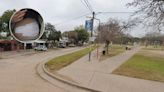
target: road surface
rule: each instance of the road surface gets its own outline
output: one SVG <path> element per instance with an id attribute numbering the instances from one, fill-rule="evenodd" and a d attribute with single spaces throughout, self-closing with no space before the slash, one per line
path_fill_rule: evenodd
<path id="1" fill-rule="evenodd" d="M 56 56 L 57 56 L 75 51 L 81 49 L 77 47 L 78 48 L 72 48 L 57 50 L 53 50 L 41 53 L 34 54 L 20 55 L 14 55 L 17 57 L 13 57 L 4 59 L 0 59 L 0 92 L 66 92 L 66 90 L 61 88 L 57 86 L 55 86 L 44 80 L 39 77 L 36 72 L 36 68 L 37 64 L 43 61 L 47 60 Z"/>

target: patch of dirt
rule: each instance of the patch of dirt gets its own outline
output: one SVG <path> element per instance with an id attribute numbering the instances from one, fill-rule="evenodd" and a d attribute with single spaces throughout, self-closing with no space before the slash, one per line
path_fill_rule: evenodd
<path id="1" fill-rule="evenodd" d="M 142 50 L 137 53 L 140 54 L 141 54 L 145 56 L 154 57 L 164 58 L 164 51 L 160 51 L 150 50 Z"/>

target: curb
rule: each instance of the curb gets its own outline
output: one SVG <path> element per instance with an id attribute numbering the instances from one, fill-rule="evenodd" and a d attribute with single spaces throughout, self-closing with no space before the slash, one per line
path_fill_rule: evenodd
<path id="1" fill-rule="evenodd" d="M 48 81 L 49 82 L 51 81 L 47 79 L 40 74 L 41 72 L 39 71 L 42 71 L 38 68 L 41 67 L 41 69 L 43 69 L 44 74 L 45 74 L 52 78 L 61 82 L 70 85 L 68 86 L 72 86 L 83 90 L 94 92 L 102 92 L 100 91 L 86 87 L 73 82 L 67 80 L 61 77 L 56 74 L 53 74 L 48 71 L 45 67 L 45 63 L 47 62 L 41 62 L 43 63 L 39 63 L 36 67 L 37 74 L 43 79 Z"/>

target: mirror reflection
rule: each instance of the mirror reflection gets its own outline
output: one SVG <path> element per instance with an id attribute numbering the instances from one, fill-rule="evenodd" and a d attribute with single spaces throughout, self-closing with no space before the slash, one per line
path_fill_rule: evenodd
<path id="1" fill-rule="evenodd" d="M 30 41 L 35 40 L 39 38 L 43 30 L 43 20 L 40 14 L 34 10 L 30 9 L 23 9 L 17 12 L 12 16 L 10 24 L 11 26 L 11 32 L 14 37 L 15 38 L 20 41 Z"/>

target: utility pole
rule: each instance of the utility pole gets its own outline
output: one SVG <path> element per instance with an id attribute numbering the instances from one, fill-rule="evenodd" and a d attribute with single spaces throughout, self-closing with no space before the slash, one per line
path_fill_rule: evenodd
<path id="1" fill-rule="evenodd" d="M 91 21 L 92 21 L 91 34 L 91 40 L 93 36 L 93 28 L 94 24 L 95 12 L 93 10 L 92 14 L 92 18 Z M 91 53 L 92 49 L 91 51 L 91 46 L 90 47 L 89 58 L 89 62 L 91 59 Z M 92 45 L 92 41 L 90 41 L 91 44 L 90 45 Z"/>
<path id="2" fill-rule="evenodd" d="M 91 18 L 92 23 L 91 34 L 91 38 L 93 35 L 93 29 L 95 16 L 95 12 L 93 12 L 92 15 L 92 20 Z"/>

